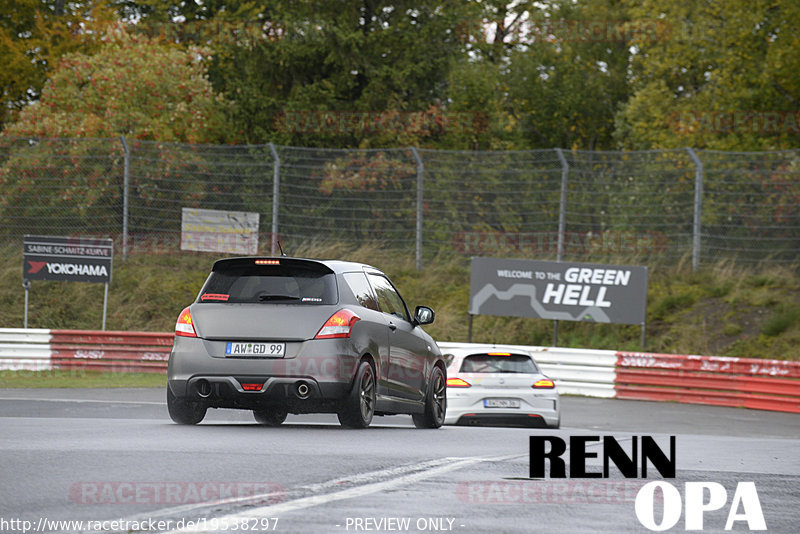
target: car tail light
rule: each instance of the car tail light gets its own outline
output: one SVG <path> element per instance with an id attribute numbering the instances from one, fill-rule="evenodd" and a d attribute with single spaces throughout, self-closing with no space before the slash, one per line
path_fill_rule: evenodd
<path id="1" fill-rule="evenodd" d="M 189 307 L 186 307 L 180 314 L 176 323 L 175 330 L 175 336 L 197 337 L 193 324 L 193 322 Z"/>
<path id="2" fill-rule="evenodd" d="M 535 382 L 532 386 L 534 388 L 539 388 L 550 389 L 555 387 L 553 380 L 549 379 L 540 379 Z"/>
<path id="3" fill-rule="evenodd" d="M 262 383 L 244 383 L 240 382 L 243 389 L 243 390 L 248 391 L 260 391 L 263 385 Z"/>
<path id="4" fill-rule="evenodd" d="M 507 352 L 488 352 L 490 353 L 486 353 L 490 356 L 511 356 L 511 354 Z"/>
<path id="5" fill-rule="evenodd" d="M 347 309 L 342 309 L 333 314 L 325 323 L 316 335 L 314 339 L 349 338 L 353 325 L 361 318 L 353 312 Z"/>
<path id="6" fill-rule="evenodd" d="M 448 387 L 471 387 L 471 384 L 466 381 L 462 379 L 457 377 L 448 378 L 446 383 Z"/>
<path id="7" fill-rule="evenodd" d="M 257 265 L 280 265 L 280 260 L 276 259 L 258 259 L 253 262 Z"/>

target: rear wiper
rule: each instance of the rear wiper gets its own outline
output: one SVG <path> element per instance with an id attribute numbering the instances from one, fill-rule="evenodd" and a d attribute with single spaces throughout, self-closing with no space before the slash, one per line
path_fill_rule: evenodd
<path id="1" fill-rule="evenodd" d="M 260 295 L 258 298 L 260 302 L 271 300 L 300 300 L 300 297 L 288 295 L 282 295 L 272 294 L 270 295 Z"/>

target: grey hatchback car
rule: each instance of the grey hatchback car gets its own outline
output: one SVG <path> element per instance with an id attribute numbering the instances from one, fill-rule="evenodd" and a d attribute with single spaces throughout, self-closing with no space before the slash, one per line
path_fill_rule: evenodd
<path id="1" fill-rule="evenodd" d="M 167 397 L 168 410 L 173 422 L 195 425 L 205 417 L 208 408 L 230 408 L 252 410 L 257 423 L 279 426 L 290 413 L 336 413 L 342 426 L 354 428 L 367 428 L 375 415 L 411 414 L 417 428 L 438 428 L 443 424 L 446 410 L 446 365 L 437 344 L 420 326 L 434 322 L 434 310 L 424 306 L 417 307 L 413 316 L 395 287 L 383 272 L 366 264 L 281 257 L 246 257 L 217 260 L 195 302 L 181 312 L 175 327 L 174 343 L 169 359 Z"/>

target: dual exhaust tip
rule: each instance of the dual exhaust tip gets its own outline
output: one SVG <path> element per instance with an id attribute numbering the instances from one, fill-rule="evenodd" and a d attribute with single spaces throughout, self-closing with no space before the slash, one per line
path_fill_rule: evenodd
<path id="1" fill-rule="evenodd" d="M 212 390 L 211 385 L 206 379 L 200 379 L 195 386 L 198 396 L 202 398 L 208 398 L 211 394 Z"/>
<path id="2" fill-rule="evenodd" d="M 211 384 L 206 379 L 202 379 L 197 382 L 195 386 L 198 397 L 205 399 L 211 396 L 212 390 Z M 294 394 L 300 399 L 306 399 L 310 396 L 311 392 L 310 388 L 307 382 L 301 380 L 296 382 L 294 385 Z"/>
<path id="3" fill-rule="evenodd" d="M 303 381 L 298 381 L 295 385 L 295 390 L 297 397 L 301 399 L 307 399 L 310 395 L 310 389 L 307 383 Z"/>

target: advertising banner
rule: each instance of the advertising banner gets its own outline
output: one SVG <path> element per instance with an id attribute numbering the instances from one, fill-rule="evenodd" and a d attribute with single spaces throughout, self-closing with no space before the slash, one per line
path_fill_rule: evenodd
<path id="1" fill-rule="evenodd" d="M 182 208 L 181 250 L 227 253 L 250 255 L 257 255 L 258 243 L 259 213 L 250 212 L 228 211 L 188 208 Z"/>
<path id="2" fill-rule="evenodd" d="M 111 281 L 113 255 L 113 239 L 76 237 L 24 235 L 23 280 L 39 280 L 107 283 Z"/>
<path id="3" fill-rule="evenodd" d="M 469 314 L 474 315 L 487 315 L 525 317 L 559 320 L 627 324 L 645 324 L 648 277 L 647 267 L 625 266 L 476 257 L 472 258 Z"/>

